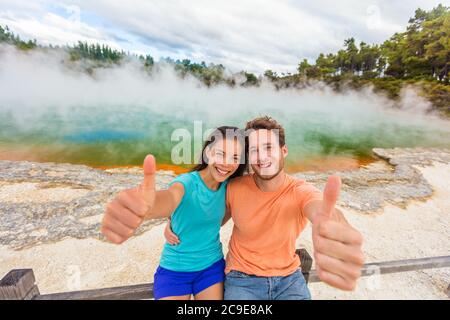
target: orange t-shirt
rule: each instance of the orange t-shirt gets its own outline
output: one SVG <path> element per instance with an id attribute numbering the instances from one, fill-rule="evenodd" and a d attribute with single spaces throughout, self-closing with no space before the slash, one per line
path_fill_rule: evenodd
<path id="1" fill-rule="evenodd" d="M 295 243 L 301 232 L 307 224 L 307 219 L 303 212 L 303 208 L 311 201 L 323 199 L 321 191 L 303 180 L 296 179 L 287 174 L 283 186 L 273 192 L 265 192 L 260 190 L 254 181 L 253 173 L 245 176 L 234 179 L 229 182 L 227 190 L 227 205 L 230 211 L 234 226 L 229 245 L 229 250 L 226 260 L 226 273 L 234 270 L 257 276 L 285 276 L 293 273 L 300 267 L 299 257 L 295 254 Z"/>

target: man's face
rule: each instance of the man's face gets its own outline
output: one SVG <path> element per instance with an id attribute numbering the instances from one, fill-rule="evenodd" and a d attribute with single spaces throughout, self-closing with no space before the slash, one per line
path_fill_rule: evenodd
<path id="1" fill-rule="evenodd" d="M 276 176 L 284 167 L 284 159 L 287 155 L 288 151 L 286 146 L 280 146 L 278 137 L 274 130 L 259 129 L 257 130 L 253 130 L 249 135 L 249 160 L 252 168 L 256 175 L 262 179 L 269 180 Z"/>

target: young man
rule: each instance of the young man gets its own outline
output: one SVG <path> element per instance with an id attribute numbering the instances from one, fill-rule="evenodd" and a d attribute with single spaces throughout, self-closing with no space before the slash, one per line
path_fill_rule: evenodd
<path id="1" fill-rule="evenodd" d="M 312 236 L 316 269 L 321 280 L 330 285 L 343 290 L 354 290 L 364 259 L 361 247 L 363 240 L 361 234 L 349 225 L 340 210 L 334 207 L 338 197 L 340 188 L 340 179 L 335 176 L 329 178 L 323 195 L 319 190 L 302 180 L 298 180 L 286 174 L 284 170 L 284 160 L 288 154 L 283 127 L 270 117 L 260 117 L 247 123 L 249 150 L 249 160 L 253 173 L 230 181 L 227 191 L 227 218 L 232 218 L 234 223 L 226 263 L 225 299 L 260 299 L 267 300 L 310 299 L 310 294 L 300 269 L 299 259 L 295 252 L 295 242 L 309 220 L 313 226 Z"/>
<path id="2" fill-rule="evenodd" d="M 313 226 L 312 234 L 316 269 L 321 280 L 342 290 L 354 290 L 364 259 L 361 248 L 363 240 L 361 234 L 349 225 L 340 211 L 334 208 L 340 189 L 340 179 L 335 176 L 329 178 L 323 195 L 318 189 L 302 180 L 298 180 L 286 174 L 284 170 L 284 160 L 288 154 L 284 130 L 273 118 L 261 117 L 248 122 L 246 128 L 248 137 L 249 161 L 253 173 L 230 181 L 227 190 L 227 210 L 223 225 L 232 217 L 234 226 L 229 245 L 229 250 L 226 261 L 226 274 L 224 298 L 230 300 L 248 299 L 253 300 L 267 300 L 310 299 L 310 294 L 300 268 L 299 258 L 295 253 L 295 241 L 310 220 Z M 180 239 L 167 226 L 165 235 L 169 243 L 178 244 Z"/>

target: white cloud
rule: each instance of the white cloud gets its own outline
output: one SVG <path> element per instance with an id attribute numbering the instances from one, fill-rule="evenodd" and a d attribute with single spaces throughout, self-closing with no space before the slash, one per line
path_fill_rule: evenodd
<path id="1" fill-rule="evenodd" d="M 269 68 L 278 71 L 295 71 L 298 61 L 304 57 L 313 60 L 321 52 L 334 52 L 342 46 L 344 39 L 353 36 L 359 41 L 378 43 L 386 39 L 395 32 L 403 30 L 409 18 L 418 6 L 429 10 L 440 1 L 422 0 L 411 0 L 407 2 L 398 0 L 346 1 L 319 0 L 311 1 L 265 0 L 228 1 L 206 0 L 187 1 L 177 0 L 163 0 L 159 1 L 137 0 L 121 1 L 117 0 L 79 1 L 64 0 L 59 3 L 78 6 L 81 11 L 82 24 L 44 10 L 50 2 L 41 0 L 31 4 L 27 1 L 20 2 L 22 6 L 11 0 L 0 0 L 2 4 L 0 11 L 0 23 L 8 25 L 22 35 L 44 42 L 70 43 L 78 40 L 97 41 L 141 53 L 148 52 L 158 59 L 162 56 L 185 57 L 200 61 L 221 63 L 235 71 L 242 69 L 259 72 Z M 92 23 L 82 17 L 91 15 L 100 17 L 106 24 Z M 130 43 L 117 41 L 118 34 Z"/>
<path id="2" fill-rule="evenodd" d="M 79 41 L 85 41 L 89 43 L 101 42 L 107 44 L 116 49 L 120 48 L 117 43 L 109 39 L 98 29 L 81 22 L 65 18 L 53 13 L 44 13 L 41 19 L 30 17 L 20 17 L 10 12 L 6 13 L 0 12 L 0 24 L 8 26 L 15 33 L 26 39 L 35 39 L 40 43 L 44 44 L 61 45 L 77 43 Z"/>

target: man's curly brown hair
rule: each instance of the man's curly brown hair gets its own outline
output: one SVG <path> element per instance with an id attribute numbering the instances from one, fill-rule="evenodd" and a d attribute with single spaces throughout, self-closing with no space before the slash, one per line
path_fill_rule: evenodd
<path id="1" fill-rule="evenodd" d="M 269 116 L 261 116 L 247 122 L 245 130 L 259 130 L 257 129 L 275 130 L 275 132 L 277 132 L 280 147 L 283 147 L 285 144 L 285 133 L 284 129 L 276 120 Z"/>

